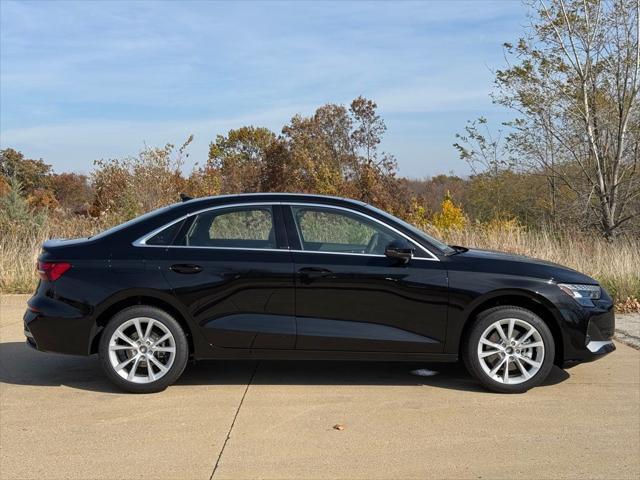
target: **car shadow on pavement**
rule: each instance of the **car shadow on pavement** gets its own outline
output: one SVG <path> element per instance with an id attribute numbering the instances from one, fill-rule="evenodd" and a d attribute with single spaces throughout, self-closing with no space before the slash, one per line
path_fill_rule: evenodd
<path id="1" fill-rule="evenodd" d="M 246 384 L 253 377 L 252 383 L 259 385 L 323 385 L 422 386 L 476 392 L 486 392 L 466 371 L 460 363 L 387 362 L 333 361 L 238 361 L 220 360 L 216 361 L 199 361 L 188 366 L 174 388 L 182 386 L 205 386 Z M 79 357 L 39 352 L 29 347 L 23 342 L 0 343 L 0 382 L 8 384 L 58 387 L 62 386 L 106 393 L 121 393 L 104 376 L 97 356 Z M 543 386 L 555 385 L 568 379 L 570 375 L 562 369 L 554 367 Z M 437 372 L 434 376 L 425 377 L 412 375 L 411 371 L 425 368 Z"/>

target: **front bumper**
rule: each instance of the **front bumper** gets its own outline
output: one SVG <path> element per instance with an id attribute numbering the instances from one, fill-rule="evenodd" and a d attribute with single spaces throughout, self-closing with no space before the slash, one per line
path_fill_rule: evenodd
<path id="1" fill-rule="evenodd" d="M 592 307 L 580 307 L 573 302 L 564 304 L 560 310 L 563 324 L 564 348 L 564 366 L 569 366 L 579 363 L 597 360 L 616 350 L 615 344 L 612 340 L 615 329 L 615 316 L 612 302 L 607 296 Z"/>
<path id="2" fill-rule="evenodd" d="M 607 354 L 613 352 L 616 348 L 614 343 L 610 340 L 606 341 L 590 341 L 587 345 L 587 349 L 595 356 L 599 356 Z"/>
<path id="3" fill-rule="evenodd" d="M 570 368 L 578 364 L 594 361 L 599 359 L 616 350 L 615 343 L 611 340 L 607 340 L 603 341 L 591 341 L 586 344 L 586 352 L 583 353 L 576 358 L 565 360 L 562 366 L 564 368 Z"/>

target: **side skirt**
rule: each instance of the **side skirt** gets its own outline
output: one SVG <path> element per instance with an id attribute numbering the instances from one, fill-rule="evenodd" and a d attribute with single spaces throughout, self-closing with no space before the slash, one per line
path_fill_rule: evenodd
<path id="1" fill-rule="evenodd" d="M 246 359 L 267 360 L 271 359 L 278 360 L 329 360 L 362 361 L 400 361 L 449 362 L 458 362 L 458 354 L 453 354 L 378 352 L 329 351 L 302 350 L 234 349 L 218 347 L 199 355 L 195 354 L 195 358 L 200 360 L 211 359 Z"/>

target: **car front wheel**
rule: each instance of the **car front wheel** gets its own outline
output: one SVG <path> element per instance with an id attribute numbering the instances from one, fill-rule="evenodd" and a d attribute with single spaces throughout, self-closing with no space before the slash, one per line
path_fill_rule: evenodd
<path id="1" fill-rule="evenodd" d="M 179 323 L 168 313 L 155 307 L 140 305 L 127 308 L 115 315 L 107 325 L 100 340 L 99 351 L 102 366 L 110 380 L 123 390 L 135 393 L 150 393 L 162 391 L 177 380 L 183 372 L 187 362 L 189 353 L 187 339 Z"/>
<path id="2" fill-rule="evenodd" d="M 522 393 L 543 382 L 552 369 L 555 352 L 554 340 L 550 330 L 543 320 L 534 313 L 523 308 L 512 306 L 499 306 L 481 313 L 468 334 L 464 348 L 463 358 L 468 370 L 489 390 L 501 393 Z"/>

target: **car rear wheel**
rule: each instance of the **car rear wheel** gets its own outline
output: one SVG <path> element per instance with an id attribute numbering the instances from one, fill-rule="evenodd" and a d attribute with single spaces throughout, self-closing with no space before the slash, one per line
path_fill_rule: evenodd
<path id="1" fill-rule="evenodd" d="M 189 353 L 187 340 L 183 330 L 176 320 L 166 312 L 155 307 L 140 305 L 127 308 L 115 315 L 107 325 L 100 340 L 99 352 L 102 366 L 110 380 L 123 390 L 134 393 L 150 393 L 162 391 L 177 380 L 183 372 L 187 362 Z"/>
<path id="2" fill-rule="evenodd" d="M 543 382 L 553 367 L 555 348 L 553 337 L 548 327 L 542 319 L 532 312 L 523 308 L 512 306 L 501 306 L 487 310 L 479 315 L 467 336 L 464 348 L 463 357 L 467 369 L 489 390 L 501 393 L 522 393 Z"/>

